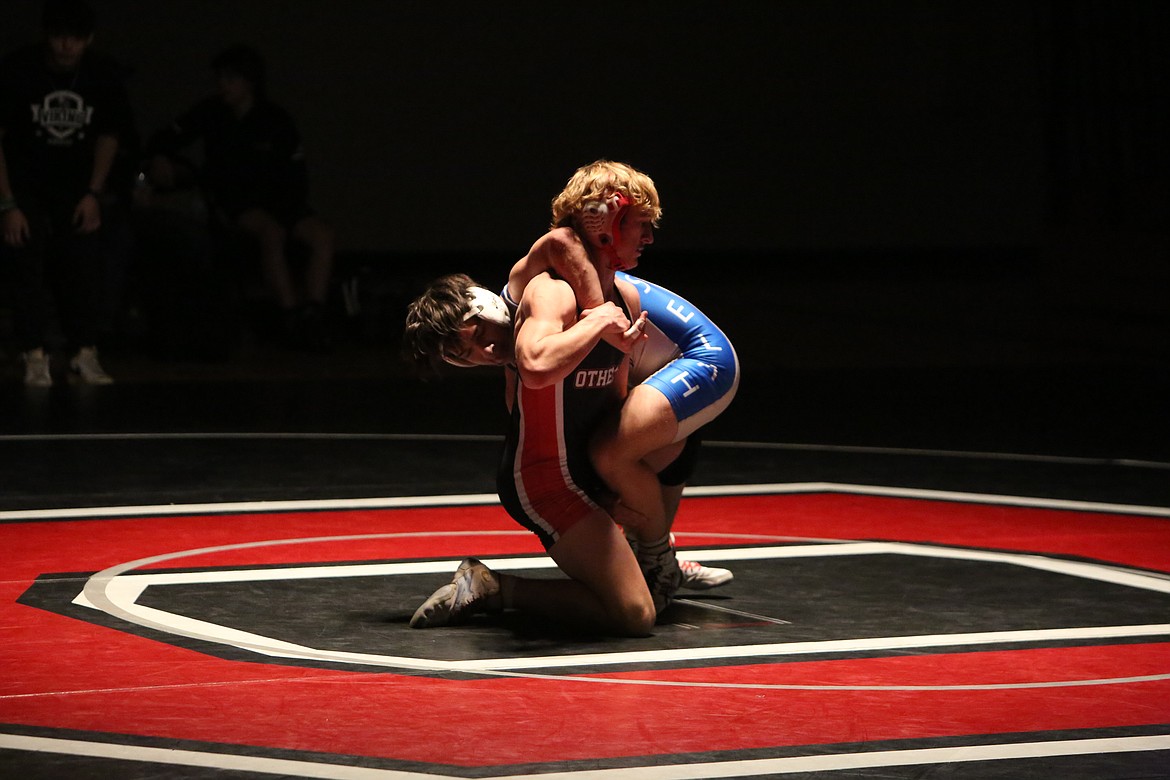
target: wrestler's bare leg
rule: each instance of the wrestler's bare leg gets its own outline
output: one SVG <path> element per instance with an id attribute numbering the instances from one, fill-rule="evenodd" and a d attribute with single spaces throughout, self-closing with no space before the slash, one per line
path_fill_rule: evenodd
<path id="1" fill-rule="evenodd" d="M 643 636 L 650 632 L 657 615 L 641 570 L 621 530 L 605 512 L 598 511 L 575 524 L 547 552 L 570 580 L 549 580 L 500 575 L 503 605 L 561 622 L 569 615 L 575 623 L 587 628 L 624 635 Z"/>
<path id="2" fill-rule="evenodd" d="M 680 453 L 684 442 L 675 442 L 679 424 L 667 398 L 652 386 L 641 384 L 631 390 L 619 413 L 592 443 L 591 457 L 596 470 L 609 487 L 620 496 L 623 505 L 642 517 L 629 525 L 639 542 L 654 542 L 667 534 L 673 514 L 668 514 L 656 469 L 649 461 L 651 455 L 664 466 Z"/>
<path id="3" fill-rule="evenodd" d="M 661 488 L 662 497 L 668 523 L 668 528 L 672 527 L 680 505 L 684 489 L 684 485 L 662 485 Z"/>

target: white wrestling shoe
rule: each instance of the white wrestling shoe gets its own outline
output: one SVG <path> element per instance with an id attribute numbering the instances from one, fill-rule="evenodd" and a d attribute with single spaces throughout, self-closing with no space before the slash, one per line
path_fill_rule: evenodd
<path id="1" fill-rule="evenodd" d="M 464 621 L 468 616 L 484 609 L 488 599 L 498 595 L 500 591 L 499 579 L 488 567 L 475 558 L 467 558 L 459 566 L 450 582 L 437 590 L 416 610 L 410 621 L 411 628 L 425 628 L 457 624 Z"/>
<path id="2" fill-rule="evenodd" d="M 730 570 L 716 567 L 708 567 L 694 561 L 680 559 L 678 563 L 682 574 L 681 588 L 693 590 L 705 590 L 725 585 L 733 580 L 734 574 Z"/>

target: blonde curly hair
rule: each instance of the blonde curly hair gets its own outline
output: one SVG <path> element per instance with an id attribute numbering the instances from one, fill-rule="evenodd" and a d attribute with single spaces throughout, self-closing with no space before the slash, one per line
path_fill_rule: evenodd
<path id="1" fill-rule="evenodd" d="M 662 211 L 656 187 L 649 176 L 627 164 L 602 159 L 581 167 L 573 174 L 560 194 L 552 200 L 552 228 L 572 226 L 575 218 L 588 202 L 605 200 L 617 192 L 621 192 L 629 198 L 633 207 L 650 216 L 653 224 L 657 228 Z"/>

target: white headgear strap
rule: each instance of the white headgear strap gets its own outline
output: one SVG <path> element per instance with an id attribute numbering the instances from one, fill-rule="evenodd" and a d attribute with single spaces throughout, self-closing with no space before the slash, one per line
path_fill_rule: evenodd
<path id="1" fill-rule="evenodd" d="M 506 305 L 500 296 L 482 287 L 473 286 L 468 288 L 468 294 L 470 298 L 470 308 L 464 315 L 463 320 L 466 321 L 477 316 L 494 323 L 504 326 L 511 326 L 511 318 Z"/>

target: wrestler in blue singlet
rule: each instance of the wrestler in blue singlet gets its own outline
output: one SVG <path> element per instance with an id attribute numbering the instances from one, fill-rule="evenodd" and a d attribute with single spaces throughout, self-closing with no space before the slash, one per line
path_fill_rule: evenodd
<path id="1" fill-rule="evenodd" d="M 659 390 L 668 400 L 680 424 L 674 441 L 685 439 L 725 410 L 738 390 L 739 364 L 734 348 L 724 333 L 696 307 L 684 298 L 669 290 L 624 272 L 615 275 L 634 286 L 641 297 L 640 306 L 648 315 L 647 339 L 635 348 L 629 380 L 631 386 L 645 382 Z M 514 317 L 517 306 L 505 284 L 501 296 Z"/>
<path id="2" fill-rule="evenodd" d="M 721 413 L 734 397 L 739 382 L 739 366 L 735 350 L 727 337 L 711 320 L 684 298 L 669 290 L 620 271 L 616 276 L 632 284 L 639 292 L 641 308 L 648 313 L 647 339 L 635 349 L 630 377 L 631 385 L 644 382 L 654 387 L 667 397 L 679 422 L 678 442 Z"/>

